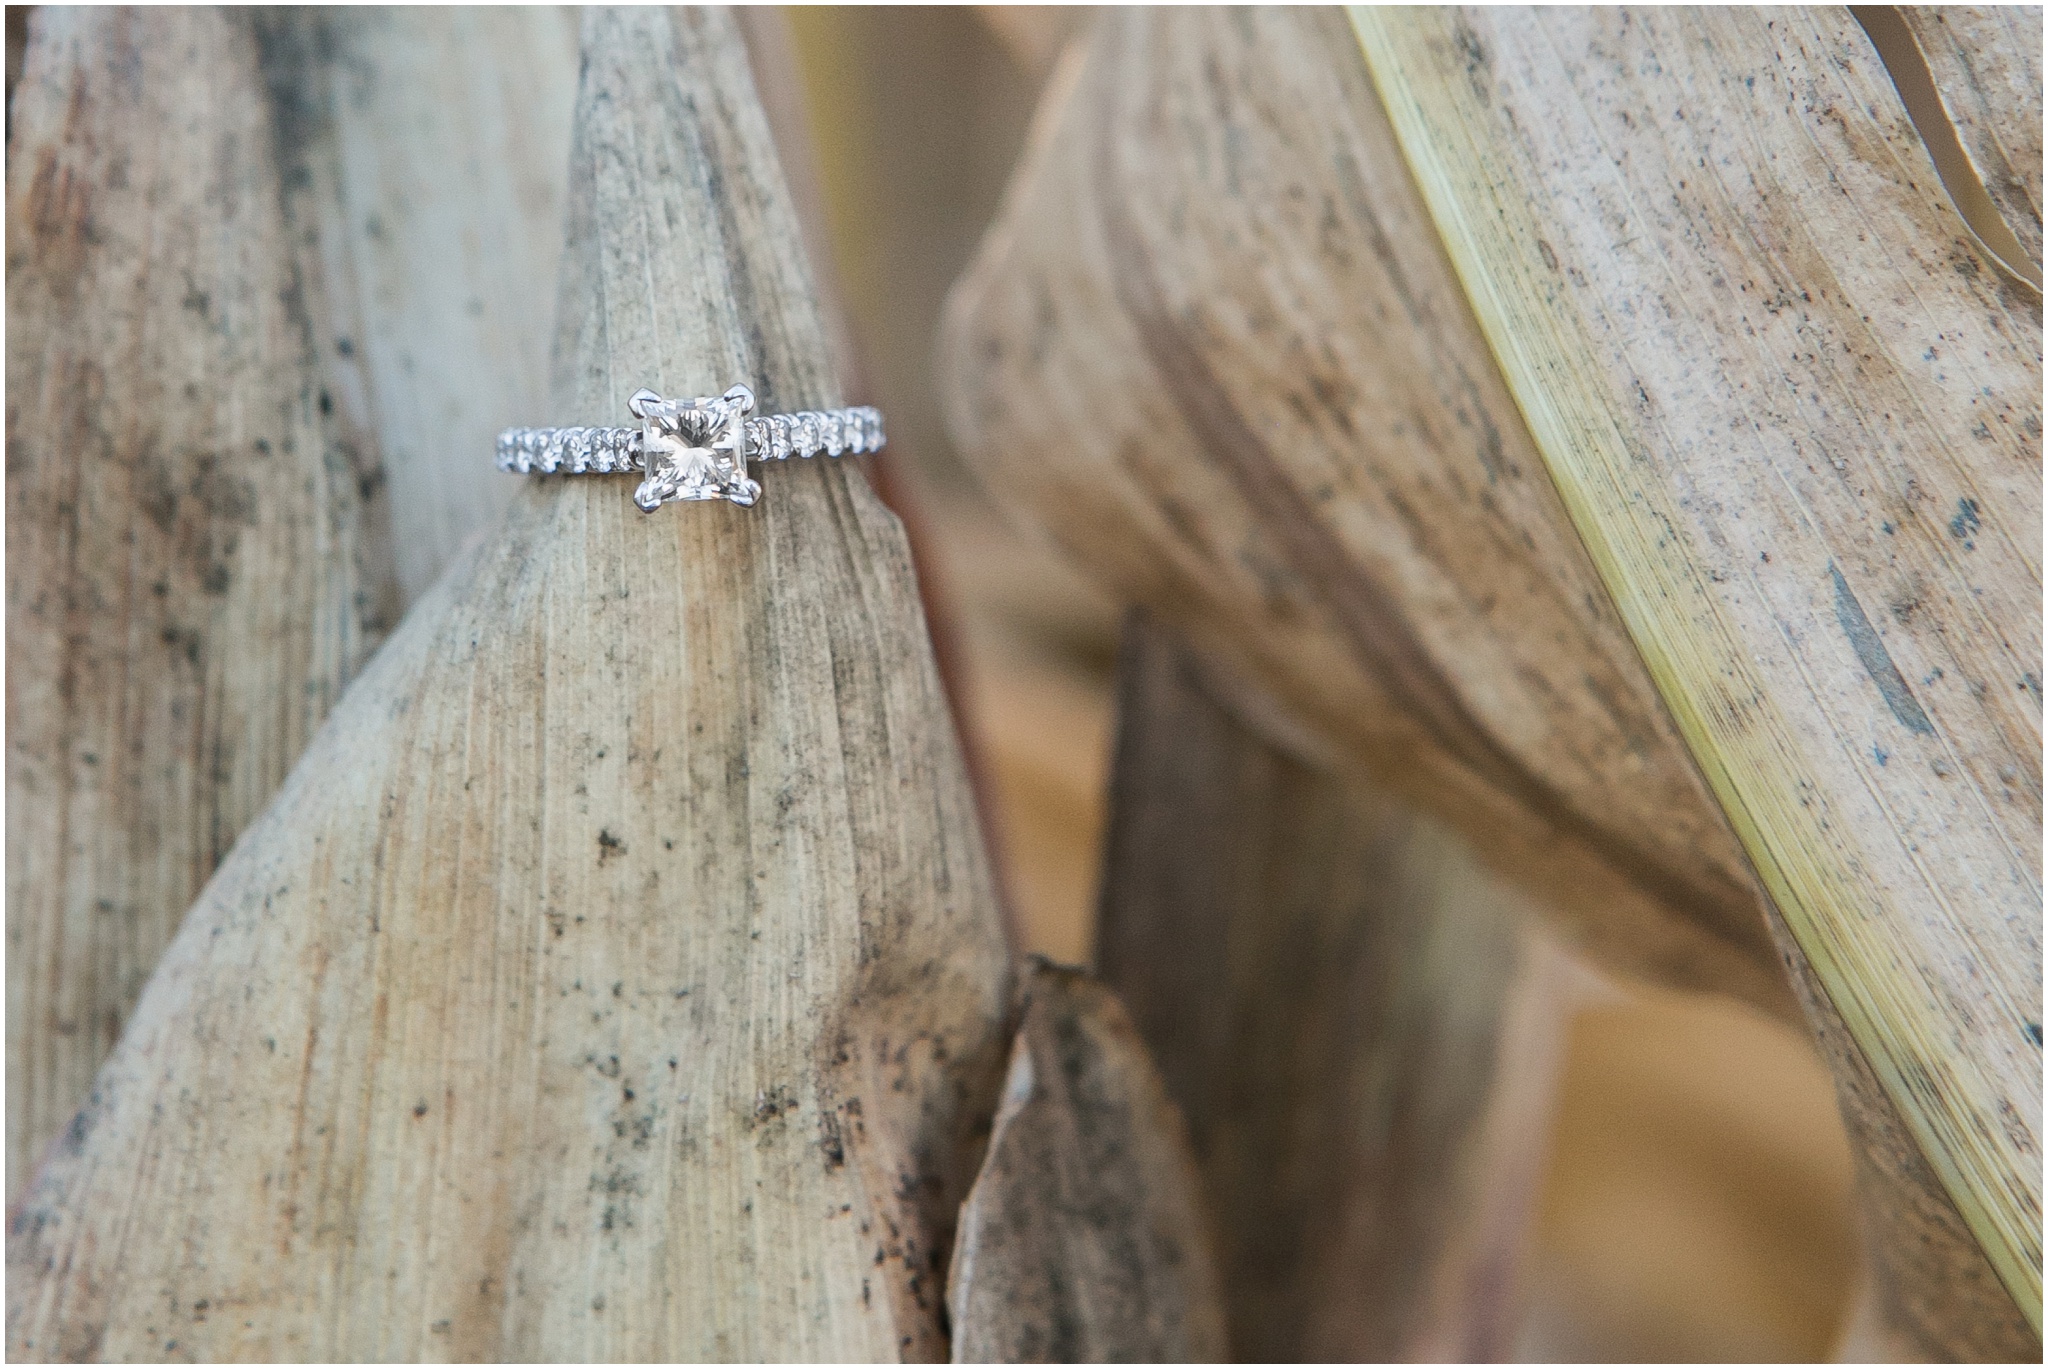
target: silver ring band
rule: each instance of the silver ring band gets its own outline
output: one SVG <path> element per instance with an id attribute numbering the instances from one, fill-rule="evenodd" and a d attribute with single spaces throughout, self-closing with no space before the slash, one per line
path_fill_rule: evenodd
<path id="1" fill-rule="evenodd" d="M 601 474 L 643 471 L 640 449 L 641 429 L 624 427 L 509 428 L 498 437 L 496 464 L 500 470 L 521 474 Z M 754 418 L 745 421 L 748 459 L 773 460 L 874 452 L 885 443 L 880 412 L 864 405 L 841 409 Z"/>
<path id="2" fill-rule="evenodd" d="M 497 439 L 496 466 L 516 474 L 648 474 L 634 498 L 647 511 L 673 500 L 716 499 L 751 505 L 760 487 L 746 476 L 745 461 L 862 454 L 879 450 L 886 442 L 881 413 L 869 405 L 752 418 L 753 396 L 746 386 L 734 386 L 720 398 L 670 402 L 649 390 L 638 391 L 628 405 L 644 421 L 640 427 L 511 428 Z M 649 451 L 658 457 L 652 470 L 648 464 Z"/>

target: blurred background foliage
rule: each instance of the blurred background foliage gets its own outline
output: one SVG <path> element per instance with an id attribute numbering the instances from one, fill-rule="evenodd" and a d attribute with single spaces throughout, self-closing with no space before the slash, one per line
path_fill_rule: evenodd
<path id="1" fill-rule="evenodd" d="M 888 411 L 896 475 L 922 516 L 921 572 L 939 582 L 955 641 L 963 720 L 979 758 L 1017 922 L 1031 947 L 1068 962 L 1088 960 L 1110 734 L 1118 609 L 1081 579 L 1036 530 L 1009 522 L 979 489 L 948 443 L 934 388 L 934 345 L 945 292 L 971 256 L 1025 138 L 1038 92 L 1065 43 L 1085 33 L 1087 10 L 1032 7 L 789 9 L 823 187 L 835 271 L 869 400 Z M 1828 1357 L 1848 1315 L 1859 1272 L 1850 1207 L 1850 1161 L 1826 1072 L 1800 1036 L 1735 1004 L 1598 980 L 1589 970 L 1584 1005 L 1571 1026 L 1525 1278 L 1519 1357 L 1534 1360 L 1808 1360 Z"/>

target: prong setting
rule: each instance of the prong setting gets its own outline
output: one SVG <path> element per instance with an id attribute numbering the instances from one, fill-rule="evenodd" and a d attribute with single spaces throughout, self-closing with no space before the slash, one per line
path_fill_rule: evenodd
<path id="1" fill-rule="evenodd" d="M 747 475 L 747 461 L 871 453 L 884 445 L 880 412 L 868 406 L 755 417 L 756 399 L 751 389 L 741 383 L 716 396 L 673 401 L 646 387 L 635 391 L 626 404 L 639 427 L 577 427 L 505 430 L 497 442 L 497 466 L 519 474 L 581 474 L 644 473 L 634 495 L 636 505 L 649 512 L 668 502 L 722 500 L 746 506 L 758 501 L 762 487 Z"/>

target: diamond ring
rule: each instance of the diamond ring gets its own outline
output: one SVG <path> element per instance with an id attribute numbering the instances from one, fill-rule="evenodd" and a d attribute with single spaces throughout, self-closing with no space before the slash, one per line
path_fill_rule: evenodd
<path id="1" fill-rule="evenodd" d="M 638 390 L 627 403 L 641 427 L 513 428 L 501 433 L 497 442 L 497 468 L 520 474 L 580 474 L 645 473 L 633 499 L 642 510 L 651 512 L 666 502 L 722 499 L 745 506 L 757 501 L 762 488 L 747 475 L 747 461 L 864 453 L 879 450 L 885 442 L 879 410 L 865 406 L 753 418 L 754 395 L 748 387 L 737 384 L 718 397 L 671 401 L 648 389 Z"/>

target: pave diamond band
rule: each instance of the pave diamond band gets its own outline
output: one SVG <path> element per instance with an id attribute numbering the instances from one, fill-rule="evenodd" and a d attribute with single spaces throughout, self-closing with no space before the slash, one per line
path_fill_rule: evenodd
<path id="1" fill-rule="evenodd" d="M 512 428 L 498 435 L 496 464 L 500 470 L 521 474 L 584 473 L 622 473 L 643 469 L 638 448 L 640 433 L 636 428 L 571 427 L 546 429 Z"/>
<path id="2" fill-rule="evenodd" d="M 512 428 L 498 436 L 496 462 L 500 470 L 521 474 L 644 474 L 634 500 L 646 511 L 672 501 L 718 499 L 747 505 L 759 498 L 760 486 L 746 475 L 746 461 L 860 454 L 879 450 L 885 442 L 881 413 L 868 406 L 752 417 L 754 398 L 747 386 L 734 386 L 721 397 L 676 401 L 642 389 L 628 402 L 641 427 Z"/>
<path id="3" fill-rule="evenodd" d="M 640 449 L 641 429 L 626 427 L 571 427 L 567 428 L 513 428 L 499 434 L 496 465 L 502 470 L 522 474 L 601 474 L 643 471 Z M 775 460 L 872 452 L 884 445 L 880 411 L 861 405 L 837 410 L 747 419 L 745 428 L 749 460 Z"/>

